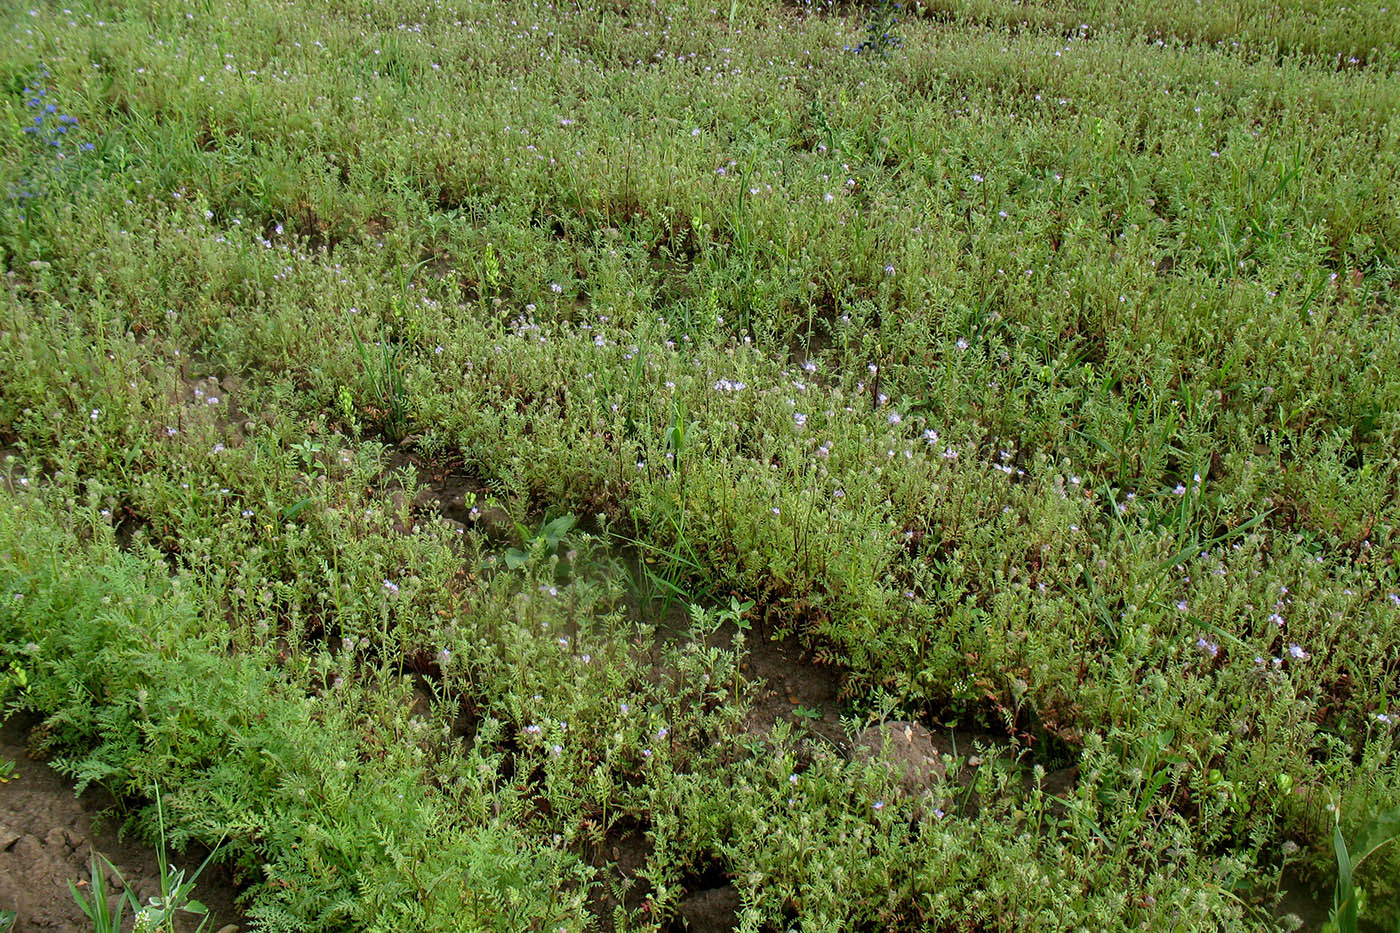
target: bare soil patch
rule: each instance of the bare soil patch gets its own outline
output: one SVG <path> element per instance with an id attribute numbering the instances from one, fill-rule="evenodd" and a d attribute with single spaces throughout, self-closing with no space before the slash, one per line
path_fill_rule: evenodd
<path id="1" fill-rule="evenodd" d="M 95 788 L 75 797 L 73 783 L 44 763 L 30 757 L 25 726 L 13 717 L 0 728 L 0 760 L 15 761 L 14 773 L 0 787 L 0 910 L 16 911 L 13 933 L 91 928 L 68 889 L 70 880 L 89 894 L 90 856 L 94 851 L 110 860 L 143 902 L 160 891 L 158 865 L 155 851 L 119 838 L 112 822 L 101 815 L 114 805 L 111 798 Z M 223 867 L 210 865 L 198 881 L 194 896 L 211 909 L 212 921 L 205 929 L 226 933 L 234 933 L 246 924 L 234 902 L 239 890 Z M 173 855 L 174 863 L 193 871 L 206 854 L 192 851 Z M 194 930 L 197 922 L 180 928 Z"/>

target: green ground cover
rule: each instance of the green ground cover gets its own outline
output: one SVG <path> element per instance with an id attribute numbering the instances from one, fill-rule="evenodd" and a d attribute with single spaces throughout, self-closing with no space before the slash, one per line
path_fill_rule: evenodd
<path id="1" fill-rule="evenodd" d="M 744 930 L 1273 929 L 1283 880 L 1331 901 L 1339 866 L 1361 858 L 1336 923 L 1400 923 L 1400 847 L 1384 845 L 1400 805 L 1394 693 L 1400 693 L 1400 51 L 1400 14 L 1363 3 L 941 1 L 892 13 L 812 2 L 136 2 L 35 2 L 5 14 L 0 55 L 0 700 L 43 721 L 36 738 L 75 777 L 128 799 L 132 824 L 154 833 L 156 781 L 172 842 L 215 844 L 248 884 L 249 916 L 265 930 L 669 929 L 697 886 L 733 885 Z M 785 722 L 755 730 L 749 651 L 772 638 L 798 646 L 839 684 L 850 731 L 895 718 L 1000 737 L 965 793 L 968 754 L 951 756 L 942 807 L 900 796 L 889 773 Z M 630 892 L 604 853 L 622 837 L 645 842 Z M 1052 794 L 1040 779 L 1069 767 L 1074 780 Z"/>

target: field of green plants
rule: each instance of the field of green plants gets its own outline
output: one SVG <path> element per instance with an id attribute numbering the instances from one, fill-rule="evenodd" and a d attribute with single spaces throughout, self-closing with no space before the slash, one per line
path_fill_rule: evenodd
<path id="1" fill-rule="evenodd" d="M 1338 930 L 1395 929 L 1400 912 L 1400 582 L 1400 11 L 1395 0 L 936 0 L 906 6 L 765 0 L 246 0 L 28 0 L 0 22 L 0 702 L 39 724 L 30 739 L 80 785 L 112 790 L 138 834 L 208 849 L 238 874 L 256 930 L 683 930 L 698 894 L 733 903 L 731 922 L 746 931 L 1295 929 L 1309 904 Z M 918 722 L 950 744 L 934 788 L 914 796 L 880 757 L 848 754 L 859 731 L 885 722 Z M 828 677 L 840 709 L 767 713 L 761 654 L 777 643 L 805 677 Z"/>

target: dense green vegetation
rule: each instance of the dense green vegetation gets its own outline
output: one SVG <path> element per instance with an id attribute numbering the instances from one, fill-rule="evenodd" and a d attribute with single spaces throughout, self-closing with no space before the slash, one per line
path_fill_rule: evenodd
<path id="1" fill-rule="evenodd" d="M 1395 700 L 1400 688 L 1400 17 L 1379 3 L 941 1 L 896 12 L 775 0 L 526 4 L 464 0 L 36 2 L 5 16 L 0 64 L 0 447 L 0 701 L 43 718 L 35 739 L 75 777 L 128 799 L 132 824 L 153 832 L 157 782 L 173 842 L 217 843 L 248 884 L 249 914 L 265 930 L 665 929 L 701 878 L 735 885 L 744 930 L 1273 928 L 1283 879 L 1331 901 L 1341 841 L 1379 843 L 1400 802 Z M 951 756 L 942 809 L 900 796 L 890 773 L 784 722 L 755 730 L 747 654 L 757 639 L 789 639 L 840 681 L 851 731 L 892 718 L 1003 736 L 997 747 Z M 1381 844 L 1361 863 L 1338 922 L 1400 922 L 1400 847 Z M 607 854 L 618 839 L 644 840 L 645 860 L 627 896 Z M 1051 794 L 1040 780 L 1073 765 L 1068 789 Z"/>

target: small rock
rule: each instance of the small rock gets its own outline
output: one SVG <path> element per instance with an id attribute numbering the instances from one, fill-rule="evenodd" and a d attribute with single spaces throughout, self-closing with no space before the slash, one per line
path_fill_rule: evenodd
<path id="1" fill-rule="evenodd" d="M 439 501 L 439 497 L 436 491 L 430 486 L 425 485 L 418 490 L 412 502 L 412 506 L 415 510 L 426 511 L 434 508 Z"/>
<path id="2" fill-rule="evenodd" d="M 481 508 L 476 518 L 477 525 L 492 541 L 512 540 L 519 536 L 515 525 L 508 512 L 498 507 Z"/>
<path id="3" fill-rule="evenodd" d="M 65 849 L 70 852 L 75 851 L 81 843 L 81 839 L 63 827 L 56 827 L 48 832 L 44 838 L 44 846 Z"/>
<path id="4" fill-rule="evenodd" d="M 24 834 L 10 847 L 12 852 L 17 856 L 21 863 L 27 862 L 40 863 L 49 861 L 50 857 L 44 850 L 43 844 L 39 838 L 31 834 Z"/>
<path id="5" fill-rule="evenodd" d="M 917 723 L 903 722 L 890 722 L 866 728 L 859 736 L 852 751 L 852 758 L 857 761 L 874 759 L 882 761 L 898 775 L 901 789 L 909 797 L 916 798 L 931 795 L 933 789 L 946 775 L 946 767 L 932 735 L 925 727 Z"/>

